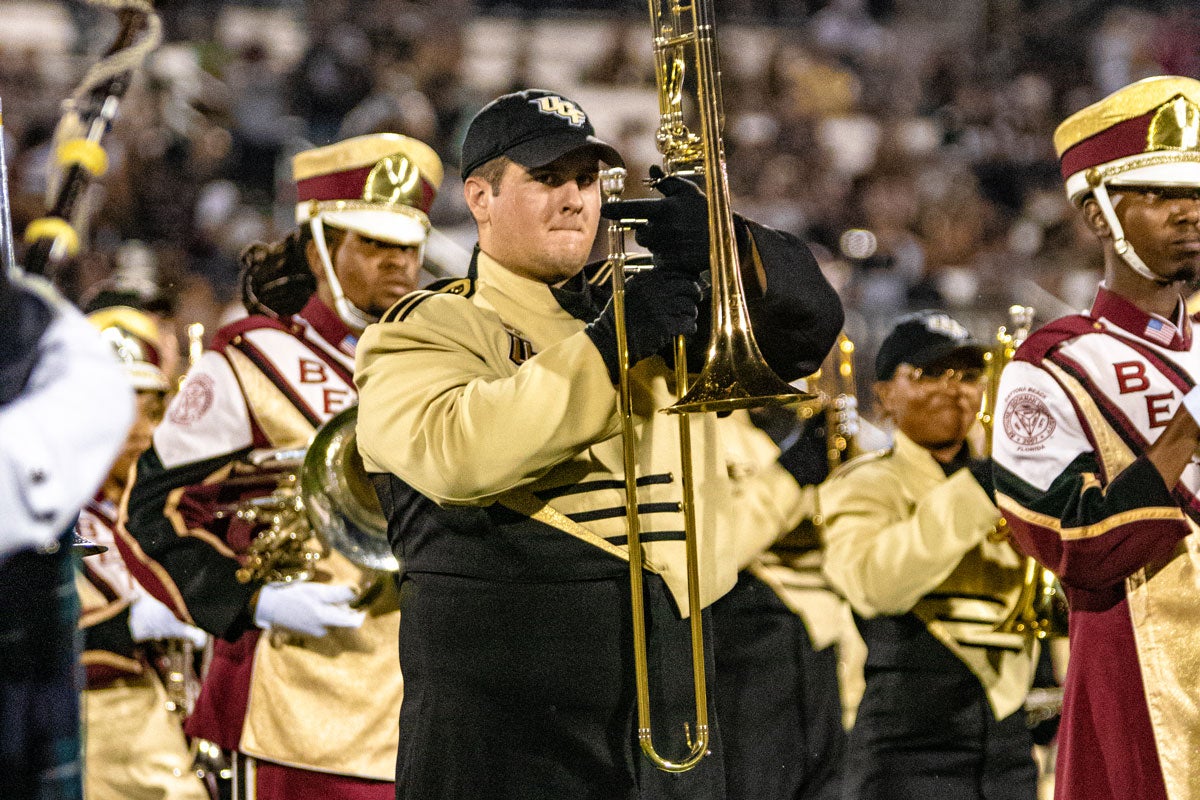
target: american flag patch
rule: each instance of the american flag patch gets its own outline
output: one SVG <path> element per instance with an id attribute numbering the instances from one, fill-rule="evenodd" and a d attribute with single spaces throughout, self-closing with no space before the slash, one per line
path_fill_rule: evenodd
<path id="1" fill-rule="evenodd" d="M 1146 338 L 1164 345 L 1168 345 L 1173 341 L 1176 329 L 1172 324 L 1157 318 L 1151 318 L 1147 324 L 1142 334 Z"/>

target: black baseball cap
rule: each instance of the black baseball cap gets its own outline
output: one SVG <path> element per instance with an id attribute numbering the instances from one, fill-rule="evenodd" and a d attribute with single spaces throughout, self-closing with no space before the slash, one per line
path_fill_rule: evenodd
<path id="1" fill-rule="evenodd" d="M 924 369 L 934 365 L 952 355 L 961 355 L 983 367 L 987 347 L 973 337 L 966 328 L 943 311 L 925 310 L 902 316 L 881 344 L 875 362 L 876 379 L 882 381 L 890 380 L 901 363 Z"/>
<path id="2" fill-rule="evenodd" d="M 594 136 L 594 128 L 579 105 L 560 94 L 543 89 L 528 89 L 498 97 L 479 111 L 469 124 L 461 150 L 461 174 L 464 179 L 484 163 L 500 156 L 505 156 L 527 168 L 542 167 L 579 148 L 594 147 L 599 159 L 610 165 L 623 167 L 624 161 L 614 148 Z"/>

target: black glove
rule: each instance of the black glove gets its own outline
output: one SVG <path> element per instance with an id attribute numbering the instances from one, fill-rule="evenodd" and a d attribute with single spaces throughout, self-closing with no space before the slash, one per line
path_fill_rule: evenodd
<path id="1" fill-rule="evenodd" d="M 781 450 L 778 461 L 802 486 L 819 484 L 828 477 L 829 467 L 826 414 L 822 413 L 806 420 L 801 419 L 793 407 L 769 406 L 752 410 L 748 413 L 753 423 L 767 434 Z"/>
<path id="2" fill-rule="evenodd" d="M 644 223 L 634 226 L 635 240 L 651 252 L 655 265 L 665 269 L 679 271 L 695 275 L 709 269 L 709 236 L 707 202 L 704 194 L 696 185 L 678 176 L 665 177 L 660 167 L 652 166 L 649 171 L 655 187 L 664 197 L 616 201 L 602 204 L 601 215 L 611 220 L 644 219 Z"/>
<path id="3" fill-rule="evenodd" d="M 985 491 L 994 506 L 996 503 L 995 490 L 993 480 L 993 461 L 989 458 L 971 459 L 967 465 L 966 468 Z"/>
<path id="4" fill-rule="evenodd" d="M 698 310 L 701 293 L 694 277 L 683 273 L 656 268 L 628 279 L 625 292 L 626 328 L 630 367 L 659 352 L 677 335 L 691 336 L 696 330 Z M 603 312 L 584 329 L 602 355 L 614 384 L 618 379 L 618 354 L 614 311 L 611 299 Z"/>

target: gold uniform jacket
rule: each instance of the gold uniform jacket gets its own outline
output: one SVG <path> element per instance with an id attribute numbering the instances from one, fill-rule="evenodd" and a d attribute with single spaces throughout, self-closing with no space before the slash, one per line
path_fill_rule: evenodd
<path id="1" fill-rule="evenodd" d="M 853 459 L 820 488 L 820 506 L 826 522 L 824 571 L 833 587 L 843 594 L 860 618 L 895 617 L 912 612 L 932 634 L 980 679 L 998 721 L 1020 708 L 1033 679 L 1037 649 L 1017 635 L 992 633 L 992 628 L 1015 602 L 1022 579 L 1022 561 L 1007 543 L 991 541 L 1001 515 L 971 474 L 964 468 L 947 477 L 928 451 L 897 431 L 893 449 Z M 905 649 L 913 643 L 902 640 L 879 642 L 864 634 L 870 648 L 866 665 L 916 667 L 923 654 Z"/>
<path id="2" fill-rule="evenodd" d="M 407 570 L 440 572 L 499 580 L 554 581 L 616 576 L 628 570 L 622 452 L 616 390 L 583 322 L 568 312 L 548 286 L 519 276 L 480 253 L 477 279 L 407 297 L 364 333 L 359 345 L 356 378 L 360 393 L 358 442 L 368 472 L 374 473 L 385 508 L 392 508 L 393 543 Z M 778 449 L 740 413 L 721 420 L 710 414 L 692 418 L 702 607 L 732 588 L 738 569 L 799 521 L 805 510 L 800 487 L 774 460 Z M 632 369 L 639 496 L 647 570 L 661 574 L 682 614 L 687 615 L 677 420 L 657 411 L 674 401 L 672 374 L 657 355 Z M 754 469 L 730 469 L 734 462 L 756 464 Z"/>

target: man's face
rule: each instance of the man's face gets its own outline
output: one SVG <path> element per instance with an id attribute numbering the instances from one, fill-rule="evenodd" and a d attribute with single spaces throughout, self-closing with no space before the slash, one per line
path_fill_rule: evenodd
<path id="1" fill-rule="evenodd" d="M 498 193 L 478 178 L 468 178 L 465 193 L 478 225 L 481 249 L 506 267 L 524 277 L 550 284 L 556 284 L 577 274 L 587 261 L 596 235 L 599 221 L 600 193 L 597 158 L 591 149 L 582 149 L 566 155 L 544 167 L 528 169 L 514 163 L 508 164 L 501 178 Z"/>
<path id="2" fill-rule="evenodd" d="M 166 406 L 165 393 L 140 389 L 136 394 L 136 413 L 135 420 L 127 435 L 124 445 L 109 472 L 119 485 L 124 485 L 130 468 L 151 444 L 154 431 L 163 418 Z"/>
<path id="3" fill-rule="evenodd" d="M 877 383 L 876 390 L 884 410 L 894 421 L 898 429 L 916 443 L 930 450 L 937 450 L 960 447 L 974 423 L 982 402 L 985 385 L 982 368 L 970 361 L 956 360 L 942 363 L 920 370 L 902 363 L 891 380 Z"/>
<path id="4" fill-rule="evenodd" d="M 1200 274 L 1200 188 L 1151 188 L 1113 187 L 1114 208 L 1128 239 L 1138 255 L 1152 272 L 1167 279 L 1193 282 Z"/>
<path id="5" fill-rule="evenodd" d="M 414 245 L 400 245 L 369 238 L 353 231 L 345 231 L 331 256 L 335 272 L 347 299 L 358 308 L 374 316 L 380 316 L 403 296 L 417 288 L 420 269 L 419 248 Z"/>

